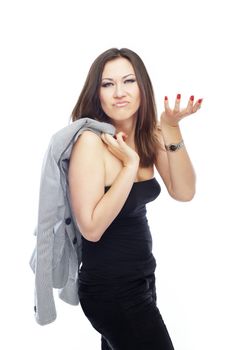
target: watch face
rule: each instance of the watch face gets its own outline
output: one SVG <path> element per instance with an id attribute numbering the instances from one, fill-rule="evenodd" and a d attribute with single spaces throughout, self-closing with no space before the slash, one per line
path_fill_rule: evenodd
<path id="1" fill-rule="evenodd" d="M 177 146 L 173 144 L 171 144 L 169 148 L 170 148 L 171 151 L 175 151 L 177 148 Z"/>

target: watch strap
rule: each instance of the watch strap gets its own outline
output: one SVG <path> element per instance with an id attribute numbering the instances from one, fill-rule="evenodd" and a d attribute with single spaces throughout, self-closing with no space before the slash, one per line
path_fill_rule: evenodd
<path id="1" fill-rule="evenodd" d="M 176 151 L 184 146 L 184 141 L 182 140 L 178 143 L 172 143 L 168 145 L 165 145 L 165 149 L 168 151 L 172 152 Z"/>

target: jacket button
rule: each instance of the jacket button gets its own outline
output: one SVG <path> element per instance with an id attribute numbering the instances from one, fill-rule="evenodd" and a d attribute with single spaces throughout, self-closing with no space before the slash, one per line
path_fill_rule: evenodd
<path id="1" fill-rule="evenodd" d="M 66 225 L 69 225 L 71 222 L 71 218 L 66 218 L 65 221 Z"/>
<path id="2" fill-rule="evenodd" d="M 76 236 L 73 240 L 73 244 L 76 244 L 77 243 L 77 239 Z"/>

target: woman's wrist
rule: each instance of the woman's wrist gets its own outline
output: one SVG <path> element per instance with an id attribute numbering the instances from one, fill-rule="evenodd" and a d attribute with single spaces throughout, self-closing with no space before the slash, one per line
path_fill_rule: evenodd
<path id="1" fill-rule="evenodd" d="M 179 128 L 179 123 L 175 122 L 174 124 L 167 123 L 162 116 L 160 119 L 160 124 L 159 122 L 161 129 L 164 128 Z"/>
<path id="2" fill-rule="evenodd" d="M 140 161 L 140 160 L 139 156 L 138 158 L 135 158 L 135 160 L 130 161 L 126 163 L 123 163 L 123 166 L 129 169 L 133 169 L 131 170 L 135 171 L 133 170 L 137 171 Z"/>
<path id="3" fill-rule="evenodd" d="M 165 145 L 174 144 L 180 143 L 183 138 L 180 129 L 179 124 L 174 126 L 168 124 L 163 122 L 160 122 L 161 133 L 164 140 Z"/>

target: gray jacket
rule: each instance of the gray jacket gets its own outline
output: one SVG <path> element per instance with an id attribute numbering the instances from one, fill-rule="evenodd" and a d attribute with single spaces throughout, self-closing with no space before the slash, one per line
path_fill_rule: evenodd
<path id="1" fill-rule="evenodd" d="M 58 294 L 61 299 L 70 304 L 75 305 L 79 305 L 78 286 L 78 273 L 82 258 L 81 241 L 81 235 L 71 208 L 68 184 L 68 170 L 69 160 L 72 148 L 78 137 L 86 130 L 90 130 L 100 136 L 102 132 L 114 135 L 116 130 L 112 124 L 99 121 L 86 117 L 78 120 L 65 127 L 54 134 L 51 139 L 43 160 L 40 184 L 38 216 L 38 220 L 34 233 L 36 236 L 36 244 L 30 260 L 30 265 L 35 275 L 34 302 L 35 319 L 41 326 L 53 322 L 56 318 L 56 311 L 53 293 L 53 288 L 59 289 Z"/>

